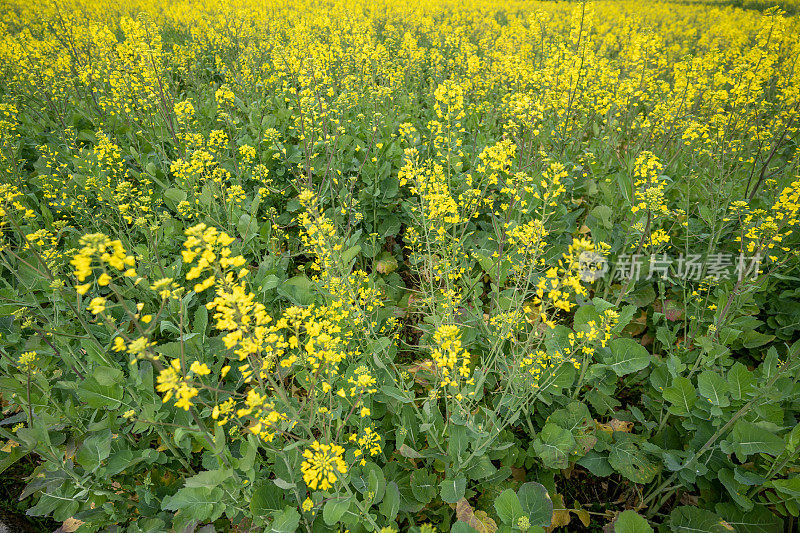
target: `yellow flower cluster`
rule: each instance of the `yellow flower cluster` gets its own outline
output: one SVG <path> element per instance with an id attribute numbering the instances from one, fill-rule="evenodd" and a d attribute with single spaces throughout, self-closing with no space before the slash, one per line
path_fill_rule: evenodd
<path id="1" fill-rule="evenodd" d="M 459 387 L 462 379 L 467 386 L 473 384 L 474 380 L 468 379 L 471 373 L 470 367 L 471 359 L 469 352 L 462 346 L 460 337 L 461 333 L 457 325 L 442 325 L 434 332 L 433 339 L 434 344 L 431 355 L 435 365 L 435 370 L 440 380 L 440 387 Z"/>
<path id="2" fill-rule="evenodd" d="M 660 176 L 662 168 L 661 164 L 656 156 L 650 152 L 644 151 L 639 154 L 634 164 L 634 200 L 631 210 L 634 214 L 641 210 L 646 210 L 654 217 L 669 215 L 669 210 L 666 204 L 665 195 L 666 182 Z"/>
<path id="3" fill-rule="evenodd" d="M 303 453 L 304 460 L 301 465 L 301 470 L 305 483 L 313 490 L 328 491 L 339 478 L 338 474 L 347 474 L 347 466 L 342 457 L 344 448 L 336 444 L 321 444 L 315 440 Z"/>
<path id="4" fill-rule="evenodd" d="M 211 373 L 210 369 L 203 363 L 196 361 L 192 362 L 188 372 L 183 372 L 180 359 L 174 359 L 158 373 L 157 380 L 156 390 L 164 395 L 162 399 L 164 403 L 168 402 L 174 395 L 176 399 L 175 406 L 188 411 L 194 404 L 191 400 L 199 394 L 199 391 L 190 380 L 195 376 L 205 376 Z"/>
<path id="5" fill-rule="evenodd" d="M 74 274 L 81 283 L 93 273 L 95 264 L 102 270 L 96 281 L 99 286 L 107 286 L 113 278 L 106 266 L 123 273 L 125 277 L 136 277 L 135 264 L 135 258 L 127 254 L 120 240 L 112 240 L 103 233 L 84 235 L 80 240 L 81 248 L 70 262 L 74 267 Z M 92 283 L 84 283 L 76 286 L 77 292 L 82 295 L 86 293 L 90 287 Z"/>
<path id="6" fill-rule="evenodd" d="M 546 383 L 548 378 L 552 378 L 554 371 L 558 370 L 565 363 L 572 365 L 576 369 L 580 369 L 580 362 L 573 357 L 566 357 L 561 352 L 548 353 L 542 350 L 537 350 L 536 352 L 523 357 L 520 361 L 519 366 L 527 382 L 535 389 L 542 387 L 542 379 Z"/>

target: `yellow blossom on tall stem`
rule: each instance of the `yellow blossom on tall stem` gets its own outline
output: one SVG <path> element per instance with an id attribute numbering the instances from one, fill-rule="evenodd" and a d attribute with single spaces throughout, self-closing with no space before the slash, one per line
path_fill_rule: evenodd
<path id="1" fill-rule="evenodd" d="M 347 466 L 342 457 L 344 448 L 336 444 L 321 444 L 315 440 L 303 453 L 304 460 L 301 465 L 301 469 L 305 483 L 313 490 L 327 490 L 333 487 L 335 482 L 339 479 L 339 474 L 347 474 Z"/>

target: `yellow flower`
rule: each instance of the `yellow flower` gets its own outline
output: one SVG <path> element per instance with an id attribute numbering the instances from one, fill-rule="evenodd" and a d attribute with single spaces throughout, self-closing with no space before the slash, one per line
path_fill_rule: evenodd
<path id="1" fill-rule="evenodd" d="M 321 444 L 315 440 L 310 447 L 302 453 L 305 459 L 302 463 L 301 468 L 305 483 L 313 490 L 329 490 L 338 479 L 337 474 L 346 474 L 347 466 L 341 456 L 344 452 L 344 448 L 335 444 Z"/>
<path id="2" fill-rule="evenodd" d="M 211 371 L 205 363 L 199 363 L 198 361 L 194 361 L 190 367 L 190 371 L 198 375 L 202 376 L 207 375 L 211 373 Z"/>
<path id="3" fill-rule="evenodd" d="M 309 512 L 314 506 L 313 501 L 309 498 L 308 497 L 303 501 L 302 506 L 302 510 L 305 512 Z"/>
<path id="4" fill-rule="evenodd" d="M 89 311 L 93 314 L 97 315 L 105 310 L 106 299 L 102 297 L 94 297 L 91 301 L 88 307 Z"/>
<path id="5" fill-rule="evenodd" d="M 33 365 L 37 358 L 37 353 L 34 351 L 29 351 L 21 354 L 18 359 L 18 365 L 21 371 L 25 372 L 29 372 L 35 373 L 36 371 Z"/>

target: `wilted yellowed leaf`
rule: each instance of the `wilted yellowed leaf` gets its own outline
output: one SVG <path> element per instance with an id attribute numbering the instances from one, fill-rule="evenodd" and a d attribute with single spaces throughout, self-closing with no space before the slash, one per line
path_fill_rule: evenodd
<path id="1" fill-rule="evenodd" d="M 474 512 L 470 505 L 464 497 L 456 503 L 456 515 L 459 521 L 465 522 L 480 533 L 495 533 L 498 528 L 496 523 L 486 512 L 479 510 Z"/>
<path id="2" fill-rule="evenodd" d="M 9 439 L 6 443 L 1 449 L 0 447 L 0 451 L 4 452 L 9 453 L 11 452 L 14 447 L 20 446 L 18 445 L 20 444 L 13 440 Z"/>
<path id="3" fill-rule="evenodd" d="M 73 533 L 85 522 L 71 517 L 65 520 L 62 524 L 61 529 L 64 533 Z"/>
<path id="4" fill-rule="evenodd" d="M 553 503 L 553 515 L 550 527 L 547 528 L 548 533 L 559 527 L 567 526 L 570 522 L 571 519 L 569 509 L 566 509 L 564 505 L 563 496 L 559 494 L 555 494 L 550 497 Z"/>
<path id="5" fill-rule="evenodd" d="M 577 508 L 572 510 L 586 528 L 590 525 L 590 515 L 588 511 L 584 509 Z"/>

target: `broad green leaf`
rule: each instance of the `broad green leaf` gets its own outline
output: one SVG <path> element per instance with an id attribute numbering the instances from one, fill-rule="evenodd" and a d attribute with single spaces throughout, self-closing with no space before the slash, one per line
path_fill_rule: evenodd
<path id="1" fill-rule="evenodd" d="M 459 476 L 455 478 L 447 478 L 440 483 L 440 493 L 443 501 L 447 503 L 455 503 L 464 497 L 466 486 L 466 478 L 463 476 Z"/>
<path id="2" fill-rule="evenodd" d="M 672 511 L 670 515 L 668 524 L 672 532 L 679 533 L 731 533 L 735 529 L 715 514 L 709 511 L 695 507 L 687 506 L 679 506 Z"/>
<path id="3" fill-rule="evenodd" d="M 162 510 L 177 511 L 183 509 L 188 509 L 194 519 L 201 521 L 213 521 L 220 517 L 225 509 L 224 498 L 224 494 L 221 488 L 217 487 L 212 489 L 207 487 L 184 487 L 172 496 L 165 497 L 162 502 Z"/>
<path id="4" fill-rule="evenodd" d="M 384 394 L 390 397 L 403 403 L 409 403 L 413 401 L 413 397 L 408 391 L 404 391 L 395 386 L 389 385 L 381 387 L 380 391 Z"/>
<path id="5" fill-rule="evenodd" d="M 300 516 L 297 510 L 292 507 L 286 507 L 283 511 L 277 512 L 274 516 L 273 522 L 265 533 L 292 533 L 297 532 L 300 520 Z"/>
<path id="6" fill-rule="evenodd" d="M 614 533 L 652 533 L 653 529 L 648 523 L 646 519 L 632 510 L 626 510 L 619 515 L 614 523 Z"/>
<path id="7" fill-rule="evenodd" d="M 256 516 L 264 516 L 272 512 L 277 512 L 284 508 L 283 491 L 277 487 L 273 482 L 264 482 L 253 491 L 250 503 L 250 510 Z"/>
<path id="8" fill-rule="evenodd" d="M 720 375 L 712 371 L 704 371 L 698 375 L 698 391 L 714 405 L 721 407 L 726 407 L 730 405 L 729 388 L 727 381 L 723 379 Z"/>
<path id="9" fill-rule="evenodd" d="M 123 389 L 120 384 L 106 385 L 102 385 L 93 377 L 88 377 L 79 384 L 77 393 L 80 399 L 92 408 L 104 408 L 115 409 L 120 405 L 123 395 Z"/>
<path id="10" fill-rule="evenodd" d="M 91 472 L 97 469 L 102 461 L 109 457 L 111 445 L 111 431 L 106 431 L 99 434 L 92 435 L 85 440 L 75 454 L 75 459 L 87 472 Z"/>
<path id="11" fill-rule="evenodd" d="M 307 277 L 303 275 L 298 275 L 287 280 L 277 287 L 277 293 L 286 298 L 296 305 L 305 306 L 310 304 L 314 299 L 314 294 L 311 280 Z"/>
<path id="12" fill-rule="evenodd" d="M 636 483 L 643 484 L 650 483 L 658 472 L 658 466 L 650 461 L 642 450 L 640 450 L 636 443 L 629 439 L 625 439 L 614 443 L 609 454 L 608 460 L 611 466 L 618 472 L 628 479 Z M 617 433 L 617 439 L 623 438 Z"/>
<path id="13" fill-rule="evenodd" d="M 584 403 L 577 401 L 573 401 L 564 408 L 557 410 L 550 415 L 546 421 L 554 423 L 570 432 L 577 443 L 582 449 L 580 455 L 591 449 L 597 441 L 597 438 L 592 434 L 594 427 L 589 409 Z"/>
<path id="14" fill-rule="evenodd" d="M 542 430 L 537 436 L 533 443 L 534 450 L 547 468 L 566 468 L 569 463 L 569 454 L 576 448 L 576 442 L 571 433 L 567 430 L 553 423 L 547 423 Z"/>
<path id="15" fill-rule="evenodd" d="M 387 483 L 384 497 L 379 507 L 381 514 L 389 520 L 394 520 L 394 519 L 399 511 L 400 501 L 400 495 L 398 487 L 394 480 Z"/>
<path id="16" fill-rule="evenodd" d="M 368 470 L 367 479 L 369 492 L 372 494 L 372 498 L 371 503 L 374 504 L 382 501 L 384 494 L 385 494 L 386 482 L 385 476 L 381 468 L 374 464 L 375 463 L 367 462 L 364 468 Z"/>
<path id="17" fill-rule="evenodd" d="M 470 480 L 481 480 L 493 475 L 497 472 L 497 468 L 493 464 L 487 455 L 483 455 L 475 459 L 473 459 L 470 466 L 466 468 L 465 473 Z"/>
<path id="18" fill-rule="evenodd" d="M 573 328 L 577 331 L 581 331 L 587 333 L 591 330 L 592 326 L 589 324 L 593 322 L 596 329 L 601 323 L 600 315 L 593 305 L 586 304 L 579 307 L 575 313 L 573 321 Z"/>
<path id="19" fill-rule="evenodd" d="M 587 469 L 594 475 L 600 477 L 605 477 L 612 474 L 614 471 L 608 461 L 607 457 L 591 449 L 586 455 L 577 461 L 577 464 Z"/>
<path id="20" fill-rule="evenodd" d="M 447 441 L 447 447 L 448 455 L 456 460 L 460 460 L 461 456 L 466 452 L 469 443 L 469 439 L 467 435 L 467 430 L 465 426 L 461 425 L 453 425 L 451 428 L 449 437 Z"/>
<path id="21" fill-rule="evenodd" d="M 177 206 L 180 202 L 185 201 L 187 197 L 187 193 L 181 189 L 175 188 L 170 188 L 163 192 L 163 196 L 166 204 L 169 208 L 173 210 L 177 210 Z"/>
<path id="22" fill-rule="evenodd" d="M 237 225 L 237 230 L 244 241 L 248 240 L 256 234 L 257 227 L 257 219 L 246 213 L 240 216 Z"/>
<path id="23" fill-rule="evenodd" d="M 56 521 L 63 521 L 71 517 L 76 513 L 83 502 L 74 497 L 72 490 L 63 488 L 52 491 L 42 493 L 37 504 L 28 510 L 26 514 L 33 516 L 44 516 L 51 515 Z"/>
<path id="24" fill-rule="evenodd" d="M 750 455 L 761 453 L 765 453 L 774 456 L 779 455 L 785 448 L 785 444 L 784 440 L 773 433 L 750 422 L 743 420 L 739 420 L 735 425 L 728 440 L 732 443 L 731 450 L 736 453 L 738 459 L 743 462 Z"/>
<path id="25" fill-rule="evenodd" d="M 523 509 L 519 498 L 515 492 L 511 489 L 506 489 L 495 499 L 494 506 L 501 521 L 506 524 L 514 526 L 519 518 L 524 515 Z"/>
<path id="26" fill-rule="evenodd" d="M 744 400 L 750 392 L 754 390 L 755 377 L 752 372 L 747 369 L 743 364 L 737 361 L 729 370 L 727 376 L 727 380 L 733 400 Z"/>
<path id="27" fill-rule="evenodd" d="M 539 483 L 533 482 L 529 482 L 524 484 L 518 489 L 517 493 L 523 512 L 527 515 L 532 526 L 550 527 L 553 511 L 553 503 L 545 487 Z"/>
<path id="28" fill-rule="evenodd" d="M 478 531 L 469 525 L 465 522 L 459 521 L 455 521 L 450 529 L 450 533 L 478 533 Z"/>
<path id="29" fill-rule="evenodd" d="M 342 255 L 342 261 L 344 265 L 349 265 L 361 251 L 361 245 L 356 245 L 347 249 Z"/>
<path id="30" fill-rule="evenodd" d="M 718 515 L 725 518 L 725 521 L 734 528 L 737 533 L 772 533 L 784 531 L 784 525 L 782 520 L 763 506 L 756 506 L 752 511 L 746 512 L 742 510 L 732 503 L 726 502 L 717 505 L 715 509 Z"/>
<path id="31" fill-rule="evenodd" d="M 111 386 L 123 382 L 123 373 L 120 369 L 106 366 L 98 366 L 93 369 L 92 374 L 97 382 L 102 386 Z"/>
<path id="32" fill-rule="evenodd" d="M 222 484 L 226 480 L 233 475 L 233 471 L 229 469 L 215 469 L 217 470 L 204 471 L 186 479 L 185 484 L 186 487 L 205 487 L 212 488 Z"/>
<path id="33" fill-rule="evenodd" d="M 323 520 L 327 525 L 332 526 L 338 522 L 351 505 L 351 497 L 345 498 L 334 498 L 326 502 L 323 509 Z"/>
<path id="34" fill-rule="evenodd" d="M 679 376 L 674 379 L 672 385 L 663 390 L 663 397 L 671 404 L 668 409 L 670 413 L 679 416 L 684 416 L 688 415 L 695 404 L 697 396 L 694 387 L 689 379 Z"/>
<path id="35" fill-rule="evenodd" d="M 794 475 L 796 476 L 786 479 L 776 479 L 769 482 L 769 485 L 776 489 L 777 492 L 789 499 L 793 499 L 796 501 L 800 501 L 800 476 Z"/>
<path id="36" fill-rule="evenodd" d="M 436 477 L 425 470 L 420 469 L 413 472 L 411 476 L 411 489 L 414 496 L 419 502 L 428 503 L 436 496 Z"/>
<path id="37" fill-rule="evenodd" d="M 608 349 L 602 351 L 604 362 L 610 368 L 619 376 L 623 376 L 646 368 L 650 363 L 651 357 L 647 349 L 633 339 L 625 338 L 619 338 L 611 341 L 608 345 Z"/>
<path id="38" fill-rule="evenodd" d="M 754 504 L 750 499 L 745 496 L 748 487 L 735 479 L 733 470 L 724 468 L 718 471 L 718 479 L 727 490 L 732 499 L 743 509 L 747 511 L 751 510 Z"/>

